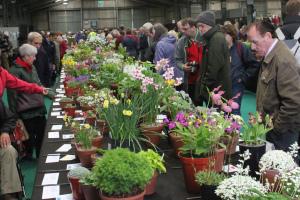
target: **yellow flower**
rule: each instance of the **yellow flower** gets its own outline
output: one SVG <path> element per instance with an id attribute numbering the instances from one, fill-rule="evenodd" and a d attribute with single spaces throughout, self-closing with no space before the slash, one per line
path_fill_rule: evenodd
<path id="1" fill-rule="evenodd" d="M 71 127 L 75 127 L 76 125 L 76 123 L 74 122 L 72 122 Z"/>
<path id="2" fill-rule="evenodd" d="M 168 86 L 173 86 L 175 84 L 175 80 L 174 79 L 170 79 L 165 81 Z"/>
<path id="3" fill-rule="evenodd" d="M 189 123 L 188 121 L 188 125 L 191 126 L 192 124 L 191 120 Z"/>
<path id="4" fill-rule="evenodd" d="M 103 108 L 108 108 L 109 104 L 109 101 L 108 100 L 104 100 L 103 104 Z"/>
<path id="5" fill-rule="evenodd" d="M 126 102 L 128 102 L 126 103 L 130 105 L 131 104 L 131 100 L 129 99 L 128 98 Z"/>
<path id="6" fill-rule="evenodd" d="M 120 101 L 115 98 L 114 97 L 111 101 L 112 104 L 117 105 L 119 102 Z"/>
<path id="7" fill-rule="evenodd" d="M 127 116 L 131 116 L 132 115 L 132 111 L 128 110 L 123 110 L 123 115 Z"/>
<path id="8" fill-rule="evenodd" d="M 121 98 L 124 98 L 125 96 L 125 94 L 123 93 L 121 93 Z"/>
<path id="9" fill-rule="evenodd" d="M 90 129 L 91 126 L 88 124 L 84 124 L 84 128 L 89 129 Z"/>

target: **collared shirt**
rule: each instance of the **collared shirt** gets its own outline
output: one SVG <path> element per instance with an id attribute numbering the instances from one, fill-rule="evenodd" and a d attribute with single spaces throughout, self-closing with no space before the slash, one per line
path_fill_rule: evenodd
<path id="1" fill-rule="evenodd" d="M 275 40 L 272 44 L 268 50 L 267 54 L 264 56 L 267 57 L 272 50 L 274 48 L 278 41 L 278 39 L 275 39 Z"/>

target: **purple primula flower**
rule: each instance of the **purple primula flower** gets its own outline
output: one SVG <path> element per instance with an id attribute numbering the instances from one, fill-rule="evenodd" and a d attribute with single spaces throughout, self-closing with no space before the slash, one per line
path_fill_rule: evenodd
<path id="1" fill-rule="evenodd" d="M 235 121 L 233 121 L 231 125 L 232 128 L 236 130 L 240 130 L 241 129 L 241 125 L 239 124 Z"/>
<path id="2" fill-rule="evenodd" d="M 186 121 L 185 116 L 183 112 L 179 112 L 176 116 L 176 121 L 182 122 Z"/>
<path id="3" fill-rule="evenodd" d="M 179 122 L 185 127 L 189 127 L 187 126 L 189 125 L 187 121 L 183 122 Z"/>
<path id="4" fill-rule="evenodd" d="M 82 82 L 82 83 L 88 81 L 89 79 L 89 75 L 81 75 L 77 77 L 76 76 L 75 81 Z"/>
<path id="5" fill-rule="evenodd" d="M 171 123 L 170 122 L 168 118 L 164 118 L 163 121 L 163 123 L 167 124 Z"/>
<path id="6" fill-rule="evenodd" d="M 176 127 L 176 123 L 172 121 L 168 124 L 169 129 L 174 129 Z"/>

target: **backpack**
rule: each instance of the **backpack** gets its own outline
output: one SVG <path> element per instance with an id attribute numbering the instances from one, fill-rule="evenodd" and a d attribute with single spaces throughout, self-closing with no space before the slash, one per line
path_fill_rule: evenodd
<path id="1" fill-rule="evenodd" d="M 294 35 L 294 39 L 289 39 L 291 40 L 285 39 L 285 36 L 281 29 L 279 28 L 276 29 L 276 33 L 278 37 L 278 39 L 284 42 L 290 50 L 293 55 L 294 55 L 296 59 L 298 64 L 300 64 L 300 26 L 297 31 L 296 31 Z"/>

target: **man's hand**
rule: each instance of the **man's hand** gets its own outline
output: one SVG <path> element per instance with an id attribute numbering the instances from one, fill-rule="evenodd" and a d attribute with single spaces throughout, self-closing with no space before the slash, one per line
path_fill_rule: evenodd
<path id="1" fill-rule="evenodd" d="M 47 95 L 48 93 L 48 89 L 44 88 L 43 89 L 43 95 Z"/>
<path id="2" fill-rule="evenodd" d="M 0 136 L 0 146 L 1 148 L 5 148 L 9 146 L 11 143 L 10 137 L 8 133 L 2 133 Z"/>
<path id="3" fill-rule="evenodd" d="M 183 65 L 183 70 L 186 72 L 191 72 L 191 66 L 187 65 L 189 64 L 187 63 Z"/>

